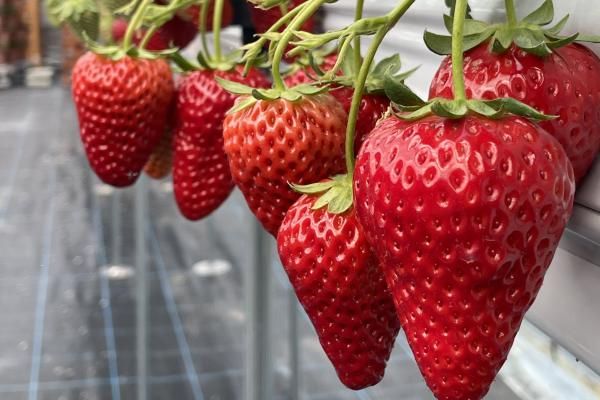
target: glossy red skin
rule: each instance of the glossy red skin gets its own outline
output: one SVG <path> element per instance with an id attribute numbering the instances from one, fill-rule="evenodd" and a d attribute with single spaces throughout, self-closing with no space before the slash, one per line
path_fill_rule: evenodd
<path id="1" fill-rule="evenodd" d="M 539 124 L 558 140 L 565 149 L 573 165 L 577 182 L 582 179 L 592 164 L 600 148 L 600 59 L 587 48 L 579 44 L 571 44 L 556 50 L 550 57 L 542 58 L 529 54 L 514 46 L 506 52 L 500 55 L 493 54 L 487 49 L 489 44 L 485 43 L 465 53 L 465 78 L 468 97 L 490 99 L 498 97 L 513 97 L 549 115 L 558 115 L 556 119 Z M 430 97 L 452 97 L 451 60 L 446 58 L 435 76 L 430 89 Z"/>
<path id="2" fill-rule="evenodd" d="M 485 395 L 507 356 L 524 315 L 536 297 L 572 209 L 575 184 L 572 168 L 561 145 L 547 133 L 524 119 L 513 117 L 496 122 L 473 116 L 454 121 L 434 116 L 409 124 L 392 116 L 379 124 L 367 139 L 357 159 L 354 186 L 357 216 L 382 265 L 389 286 L 393 294 L 400 321 L 421 371 L 428 385 L 438 399 L 455 400 L 478 400 Z"/>
<path id="3" fill-rule="evenodd" d="M 125 187 L 134 183 L 163 134 L 165 129 L 168 107 L 174 92 L 174 88 L 170 68 L 164 60 L 148 60 L 126 57 L 116 61 L 88 52 L 79 59 L 74 68 L 72 75 L 72 92 L 79 119 L 81 138 L 91 167 L 102 181 L 116 187 Z"/>
<path id="4" fill-rule="evenodd" d="M 384 276 L 355 216 L 353 209 L 339 215 L 330 214 L 325 209 L 311 210 L 317 197 L 304 195 L 289 209 L 279 231 L 277 239 L 280 258 L 297 295 L 314 326 L 323 349 L 333 364 L 342 383 L 352 389 L 357 390 L 377 384 L 382 378 L 400 326 L 391 295 L 387 287 Z"/>
<path id="5" fill-rule="evenodd" d="M 207 216 L 219 207 L 229 196 L 234 186 L 229 169 L 227 157 L 223 149 L 223 122 L 226 113 L 234 104 L 235 96 L 224 90 L 215 80 L 215 76 L 257 87 L 267 87 L 269 83 L 265 76 L 257 70 L 251 70 L 247 77 L 243 77 L 241 68 L 230 72 L 202 70 L 190 73 L 183 78 L 180 85 L 177 103 L 177 126 L 174 141 L 174 157 L 173 178 L 175 198 L 182 215 L 191 220 L 198 220 Z"/>
<path id="6" fill-rule="evenodd" d="M 288 208 L 301 196 L 290 188 L 289 183 L 306 184 L 317 182 L 345 171 L 344 144 L 346 114 L 337 101 L 327 93 L 313 96 L 307 96 L 295 103 L 280 99 L 271 101 L 259 100 L 253 105 L 227 116 L 224 125 L 225 151 L 228 156 L 233 179 L 244 195 L 250 208 L 268 232 L 275 236 Z"/>

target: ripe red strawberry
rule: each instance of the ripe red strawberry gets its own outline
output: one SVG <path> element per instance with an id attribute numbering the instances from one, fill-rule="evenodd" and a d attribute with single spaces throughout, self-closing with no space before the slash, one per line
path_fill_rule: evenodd
<path id="1" fill-rule="evenodd" d="M 506 358 L 525 313 L 535 299 L 571 211 L 574 193 L 574 181 L 572 168 L 561 145 L 546 132 L 520 117 L 512 117 L 494 121 L 476 117 L 453 120 L 432 116 L 409 124 L 392 117 L 379 124 L 367 139 L 358 157 L 354 185 L 357 215 L 368 239 L 375 249 L 394 297 L 400 321 L 425 380 L 438 399 L 477 400 L 484 396 Z"/>
<path id="2" fill-rule="evenodd" d="M 324 209 L 312 210 L 316 198 L 304 195 L 288 211 L 282 224 L 277 238 L 280 257 L 298 298 L 316 329 L 321 345 L 334 366 L 340 379 L 347 387 L 356 390 L 377 384 L 383 377 L 386 365 L 399 330 L 399 324 L 391 295 L 387 287 L 384 276 L 355 216 L 353 209 L 337 215 L 330 213 Z"/>
<path id="3" fill-rule="evenodd" d="M 269 83 L 264 75 L 257 70 L 251 70 L 247 77 L 243 77 L 241 67 L 230 72 L 203 70 L 190 73 L 183 78 L 179 90 L 177 104 L 177 128 L 174 141 L 174 158 L 173 177 L 175 198 L 182 214 L 190 220 L 198 220 L 210 214 L 226 200 L 234 186 L 229 169 L 227 157 L 223 149 L 223 121 L 226 113 L 233 105 L 235 96 L 221 88 L 214 79 L 216 75 L 221 78 L 246 84 L 253 87 L 267 87 Z"/>
<path id="4" fill-rule="evenodd" d="M 600 59 L 587 48 L 579 44 L 572 44 L 554 50 L 552 55 L 543 58 L 527 53 L 513 45 L 509 50 L 501 54 L 495 54 L 489 51 L 487 42 L 465 53 L 465 63 L 464 70 L 468 96 L 474 98 L 492 99 L 499 97 L 512 97 L 536 108 L 543 113 L 559 117 L 539 124 L 562 144 L 573 165 L 576 180 L 579 181 L 587 172 L 600 148 Z M 448 57 L 443 62 L 431 86 L 430 97 L 445 97 L 449 99 L 452 95 L 451 63 Z"/>
<path id="5" fill-rule="evenodd" d="M 261 100 L 248 107 L 227 116 L 224 125 L 225 151 L 228 156 L 233 179 L 241 190 L 250 208 L 268 231 L 275 237 L 287 210 L 300 196 L 289 187 L 289 183 L 305 184 L 316 182 L 345 171 L 344 144 L 346 114 L 337 101 L 327 93 L 313 96 L 306 96 L 295 103 L 281 99 L 269 101 Z"/>
<path id="6" fill-rule="evenodd" d="M 115 61 L 103 56 L 88 52 L 79 59 L 72 73 L 72 92 L 79 118 L 81 138 L 91 167 L 104 182 L 117 187 L 124 187 L 134 183 L 164 132 L 168 108 L 174 91 L 170 68 L 164 60 L 135 59 L 128 56 Z"/>

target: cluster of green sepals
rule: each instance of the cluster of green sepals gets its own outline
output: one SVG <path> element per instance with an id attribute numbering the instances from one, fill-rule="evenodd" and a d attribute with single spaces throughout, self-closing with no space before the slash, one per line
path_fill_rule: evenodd
<path id="1" fill-rule="evenodd" d="M 600 36 L 583 35 L 578 33 L 566 36 L 560 34 L 569 19 L 568 14 L 553 26 L 548 27 L 554 19 L 554 8 L 552 0 L 544 0 L 543 4 L 519 21 L 510 21 L 506 23 L 490 24 L 486 22 L 474 19 L 465 19 L 463 44 L 465 52 L 487 41 L 490 41 L 490 50 L 495 53 L 502 53 L 508 50 L 513 44 L 527 52 L 541 57 L 548 56 L 556 49 L 577 41 L 588 42 L 600 42 Z M 440 55 L 451 55 L 452 37 L 433 33 L 426 31 L 424 35 L 424 40 L 428 48 L 433 52 Z M 452 16 L 444 15 L 445 28 L 451 33 L 453 26 Z M 506 8 L 513 7 L 508 2 Z"/>

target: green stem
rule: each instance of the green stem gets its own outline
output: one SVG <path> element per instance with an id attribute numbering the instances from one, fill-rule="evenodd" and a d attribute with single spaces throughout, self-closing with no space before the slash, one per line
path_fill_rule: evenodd
<path id="1" fill-rule="evenodd" d="M 210 58 L 210 54 L 207 37 L 206 30 L 207 20 L 210 0 L 203 0 L 200 5 L 199 22 L 199 27 L 202 45 L 203 51 L 207 58 Z"/>
<path id="2" fill-rule="evenodd" d="M 112 13 L 104 3 L 100 1 L 99 5 L 100 11 L 100 31 L 99 38 L 101 42 L 106 44 L 113 42 L 112 29 L 114 18 Z"/>
<path id="3" fill-rule="evenodd" d="M 509 26 L 512 27 L 516 26 L 517 22 L 516 10 L 514 2 L 514 0 L 505 0 L 505 5 L 507 16 L 507 21 Z"/>
<path id="4" fill-rule="evenodd" d="M 279 90 L 284 91 L 286 87 L 280 72 L 280 66 L 286 49 L 288 44 L 294 35 L 294 31 L 298 30 L 303 25 L 305 21 L 309 19 L 327 0 L 310 0 L 305 7 L 294 19 L 286 29 L 277 45 L 273 58 L 272 73 L 274 86 Z"/>
<path id="5" fill-rule="evenodd" d="M 358 34 L 354 39 L 354 70 L 357 71 L 360 69 L 361 61 L 361 38 Z M 354 21 L 358 21 L 363 18 L 364 0 L 357 0 L 356 5 Z"/>
<path id="6" fill-rule="evenodd" d="M 221 36 L 221 29 L 223 12 L 224 0 L 215 0 L 214 14 L 213 21 L 213 33 L 215 56 L 217 62 L 222 61 Z"/>
<path id="7" fill-rule="evenodd" d="M 357 78 L 348 119 L 345 147 L 346 155 L 346 164 L 349 175 L 353 173 L 355 164 L 354 141 L 356 125 L 366 81 L 377 51 L 386 35 L 392 27 L 396 25 L 399 20 L 416 0 L 404 0 L 387 15 L 388 21 L 377 32 L 371 44 L 363 61 Z"/>
<path id="8" fill-rule="evenodd" d="M 464 55 L 463 49 L 464 47 L 463 40 L 464 22 L 466 17 L 467 7 L 467 0 L 456 0 L 456 5 L 453 23 L 452 40 L 452 64 L 453 84 L 454 96 L 455 100 L 466 100 L 466 95 L 464 77 L 463 73 Z"/>
<path id="9" fill-rule="evenodd" d="M 132 19 L 129 24 L 123 41 L 122 48 L 127 50 L 132 44 L 133 38 L 135 31 L 139 28 L 144 17 L 145 12 L 148 6 L 152 4 L 153 0 L 142 0 L 141 4 L 137 8 Z"/>

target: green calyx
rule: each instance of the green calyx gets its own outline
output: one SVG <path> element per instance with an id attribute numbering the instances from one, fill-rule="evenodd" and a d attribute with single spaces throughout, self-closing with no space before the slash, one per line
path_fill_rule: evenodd
<path id="1" fill-rule="evenodd" d="M 195 61 L 192 61 L 185 58 L 177 51 L 170 53 L 169 56 L 170 60 L 176 65 L 181 72 L 189 72 L 201 70 L 208 70 L 231 71 L 241 64 L 242 50 L 236 50 L 221 57 L 219 60 L 207 57 L 203 52 L 199 52 Z M 254 66 L 260 66 L 263 64 L 258 64 Z M 257 60 L 259 63 L 261 60 Z"/>
<path id="2" fill-rule="evenodd" d="M 309 195 L 320 195 L 311 208 L 317 210 L 327 206 L 327 212 L 334 214 L 342 214 L 351 208 L 353 203 L 353 178 L 350 173 L 345 175 L 338 175 L 326 181 L 307 185 L 299 185 L 291 184 L 290 186 L 297 192 Z"/>
<path id="3" fill-rule="evenodd" d="M 437 115 L 441 117 L 452 119 L 459 119 L 471 115 L 478 115 L 492 119 L 501 119 L 508 115 L 514 115 L 521 116 L 534 121 L 552 120 L 556 116 L 548 116 L 525 104 L 513 98 L 500 98 L 492 100 L 458 99 L 453 100 L 437 98 L 427 102 L 422 99 L 401 81 L 396 80 L 393 76 L 388 74 L 385 79 L 384 83 L 386 96 L 390 99 L 398 117 L 405 120 L 414 121 L 430 115 Z"/>
<path id="4" fill-rule="evenodd" d="M 600 37 L 576 34 L 565 36 L 560 34 L 568 19 L 568 14 L 552 27 L 548 27 L 554 19 L 554 8 L 552 0 L 544 0 L 543 4 L 521 20 L 499 24 L 490 24 L 483 21 L 472 19 L 465 19 L 463 45 L 465 52 L 489 40 L 490 44 L 490 50 L 495 53 L 502 53 L 508 50 L 513 44 L 527 52 L 541 57 L 550 55 L 553 50 L 567 45 L 576 41 L 593 42 L 600 42 Z M 441 35 L 425 31 L 424 38 L 427 47 L 433 52 L 440 55 L 446 55 L 451 54 L 451 48 L 452 40 L 451 36 Z M 444 20 L 447 31 L 452 32 L 453 23 L 452 17 L 445 15 Z"/>
<path id="5" fill-rule="evenodd" d="M 371 64 L 365 83 L 364 89 L 364 93 L 373 94 L 385 94 L 385 84 L 386 78 L 402 84 L 418 67 L 412 69 L 401 73 L 402 63 L 399 55 L 395 54 L 382 60 L 376 64 Z M 336 67 L 324 74 L 317 66 L 312 66 L 317 74 L 321 76 L 320 83 L 333 84 L 353 88 L 356 82 L 356 77 L 360 71 L 355 71 L 355 63 L 352 57 L 352 52 L 351 50 L 346 53 L 342 59 L 338 59 L 343 75 L 339 76 L 331 76 L 337 72 Z"/>
<path id="6" fill-rule="evenodd" d="M 84 32 L 83 39 L 88 49 L 93 52 L 115 61 L 128 57 L 153 60 L 161 58 L 169 57 L 176 53 L 178 49 L 168 49 L 160 51 L 150 51 L 136 47 L 132 45 L 126 48 L 120 45 L 103 45 L 91 39 Z"/>
<path id="7" fill-rule="evenodd" d="M 230 114 L 244 109 L 254 104 L 259 100 L 268 101 L 274 101 L 279 99 L 283 99 L 288 101 L 295 102 L 302 100 L 306 96 L 312 96 L 327 91 L 329 87 L 318 87 L 312 84 L 304 84 L 283 90 L 275 88 L 267 89 L 258 89 L 237 82 L 229 81 L 215 76 L 217 83 L 227 91 L 238 96 L 246 96 L 246 98 L 236 104 L 233 108 L 229 110 Z"/>

